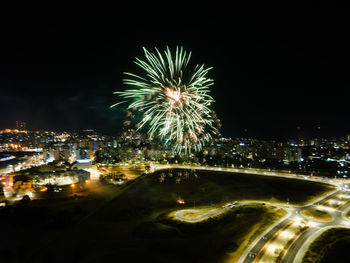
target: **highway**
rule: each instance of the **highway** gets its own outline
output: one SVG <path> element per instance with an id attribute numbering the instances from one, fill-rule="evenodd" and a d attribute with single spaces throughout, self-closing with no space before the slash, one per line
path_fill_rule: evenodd
<path id="1" fill-rule="evenodd" d="M 293 262 L 298 252 L 306 241 L 316 232 L 320 229 L 316 227 L 314 227 L 312 228 L 300 235 L 297 242 L 293 242 L 283 259 L 283 262 Z"/>
<path id="2" fill-rule="evenodd" d="M 268 238 L 259 237 L 257 242 L 252 246 L 250 246 L 238 262 L 246 263 L 253 262 L 275 262 L 282 251 L 278 250 L 268 249 L 272 239 L 280 243 L 286 238 L 287 238 L 290 244 L 289 247 L 285 248 L 282 262 L 287 263 L 297 263 L 301 262 L 304 253 L 306 249 L 318 235 L 314 235 L 317 231 L 320 235 L 323 229 L 325 230 L 332 226 L 343 227 L 350 227 L 350 221 L 344 217 L 344 211 L 350 207 L 349 191 L 337 190 L 320 200 L 319 200 L 305 206 L 295 207 L 289 206 L 290 213 L 287 219 L 280 220 L 280 222 L 275 226 L 270 228 L 267 234 L 263 235 Z M 296 231 L 289 233 L 290 235 L 286 237 L 276 233 L 288 225 L 291 221 L 302 222 L 309 228 L 303 232 L 299 233 Z M 325 222 L 303 216 L 300 212 L 306 209 L 313 209 L 327 212 L 332 216 L 331 220 Z M 273 254 L 273 260 L 266 261 L 262 260 L 262 255 L 260 258 L 256 258 L 260 253 L 266 254 L 269 253 Z M 302 254 L 300 248 L 304 248 Z"/>
<path id="3" fill-rule="evenodd" d="M 264 262 L 269 263 L 276 262 L 297 263 L 301 262 L 304 254 L 307 250 L 307 247 L 317 238 L 319 234 L 332 227 L 339 227 L 350 228 L 350 220 L 344 216 L 350 208 L 350 189 L 344 188 L 344 184 L 350 181 L 342 179 L 332 179 L 324 180 L 324 178 L 307 176 L 289 173 L 285 173 L 252 169 L 243 169 L 181 165 L 151 165 L 153 171 L 165 169 L 186 169 L 205 170 L 236 173 L 242 173 L 281 177 L 310 181 L 326 183 L 336 186 L 338 188 L 330 193 L 315 200 L 304 206 L 295 206 L 287 204 L 283 205 L 270 204 L 268 205 L 282 207 L 288 211 L 288 215 L 283 218 L 274 224 L 262 234 L 254 241 L 250 245 L 241 256 L 238 263 L 253 263 Z M 195 210 L 187 210 L 187 212 L 191 211 L 194 213 L 204 213 L 193 219 L 182 217 L 186 210 L 178 211 L 177 217 L 181 220 L 196 222 L 203 220 L 209 216 L 219 212 L 220 209 L 215 209 L 205 213 Z M 306 209 L 312 209 L 325 212 L 331 215 L 331 220 L 323 221 L 304 216 L 301 212 Z M 239 202 L 239 205 L 245 205 L 251 203 L 260 203 L 258 202 L 245 202 Z"/>

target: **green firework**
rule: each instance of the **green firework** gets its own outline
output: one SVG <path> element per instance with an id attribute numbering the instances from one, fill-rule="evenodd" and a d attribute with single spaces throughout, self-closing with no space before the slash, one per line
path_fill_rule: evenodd
<path id="1" fill-rule="evenodd" d="M 144 61 L 136 57 L 135 63 L 142 69 L 142 75 L 137 75 L 130 73 L 124 73 L 127 77 L 122 81 L 130 88 L 121 92 L 114 92 L 124 100 L 113 105 L 113 107 L 124 102 L 129 102 L 128 109 L 142 112 L 142 119 L 139 123 L 138 128 L 146 127 L 151 136 L 159 136 L 163 139 L 172 144 L 177 152 L 183 151 L 187 153 L 201 150 L 203 146 L 212 139 L 212 135 L 216 133 L 212 111 L 210 107 L 214 100 L 209 93 L 209 89 L 214 83 L 213 79 L 208 78 L 207 75 L 211 68 L 206 68 L 202 65 L 190 66 L 191 52 L 187 52 L 181 47 L 177 47 L 174 56 L 168 48 L 162 53 L 155 48 L 154 54 L 143 47 L 145 57 Z"/>

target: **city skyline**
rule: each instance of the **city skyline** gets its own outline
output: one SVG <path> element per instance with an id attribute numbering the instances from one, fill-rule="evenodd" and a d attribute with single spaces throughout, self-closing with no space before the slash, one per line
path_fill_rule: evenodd
<path id="1" fill-rule="evenodd" d="M 0 125 L 1 129 L 8 128 L 17 120 L 26 121 L 30 129 L 75 130 L 90 128 L 109 134 L 116 134 L 120 131 L 124 117 L 123 109 L 108 109 L 115 101 L 112 92 L 125 90 L 122 80 L 124 71 L 132 71 L 136 68 L 131 62 L 135 56 L 141 56 L 143 46 L 149 48 L 181 45 L 193 51 L 195 60 L 214 68 L 210 74 L 215 80 L 212 92 L 215 101 L 213 107 L 222 123 L 222 134 L 227 137 L 247 137 L 275 139 L 298 137 L 324 137 L 341 136 L 349 133 L 350 127 L 347 121 L 347 102 L 349 81 L 347 77 L 349 54 L 344 36 L 343 10 L 328 11 L 324 8 L 316 8 L 310 12 L 300 13 L 299 21 L 288 21 L 288 16 L 280 23 L 264 21 L 260 23 L 248 22 L 240 17 L 208 18 L 204 20 L 196 13 L 188 24 L 184 13 L 177 23 L 171 21 L 155 26 L 156 22 L 148 21 L 136 25 L 123 23 L 128 14 L 117 17 L 91 17 L 81 21 L 63 22 L 42 22 L 7 24 L 4 33 L 8 41 L 1 43 L 3 60 L 0 65 L 2 93 L 0 109 L 4 116 Z M 164 29 L 175 26 L 182 29 L 169 33 Z M 320 19 L 326 14 L 333 19 L 327 21 Z"/>
<path id="2" fill-rule="evenodd" d="M 248 15 L 231 3 L 216 9 L 214 3 L 189 8 L 190 4 L 167 8 L 163 4 L 157 8 L 129 9 L 119 6 L 113 9 L 113 15 L 92 15 L 81 8 L 73 14 L 43 7 L 38 14 L 27 10 L 25 14 L 7 12 L 0 29 L 0 114 L 0 185 L 1 259 L 5 262 L 156 262 L 179 263 L 190 262 L 285 263 L 350 262 L 348 247 L 350 243 L 350 125 L 348 121 L 350 89 L 350 53 L 348 37 L 348 10 L 318 3 L 282 6 L 264 4 L 264 9 L 253 10 L 250 3 Z"/>

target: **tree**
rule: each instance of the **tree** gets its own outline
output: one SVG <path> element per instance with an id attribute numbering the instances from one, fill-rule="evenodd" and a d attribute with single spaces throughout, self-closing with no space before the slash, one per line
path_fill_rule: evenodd
<path id="1" fill-rule="evenodd" d="M 21 200 L 22 205 L 23 204 L 27 204 L 31 202 L 31 200 L 29 196 L 28 195 L 24 195 L 22 199 Z"/>

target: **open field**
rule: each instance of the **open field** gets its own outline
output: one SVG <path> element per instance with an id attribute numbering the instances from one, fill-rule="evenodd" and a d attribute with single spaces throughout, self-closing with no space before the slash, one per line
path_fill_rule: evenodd
<path id="1" fill-rule="evenodd" d="M 1 229 L 0 250 L 3 262 L 30 262 L 26 259 L 31 253 L 35 254 L 40 253 L 42 247 L 46 247 L 48 243 L 58 237 L 61 238 L 63 233 L 68 238 L 75 238 L 70 233 L 71 228 L 78 224 L 83 219 L 91 213 L 98 209 L 112 198 L 119 189 L 118 187 L 96 183 L 91 183 L 87 187 L 88 191 L 76 193 L 60 198 L 51 198 L 47 200 L 40 199 L 31 201 L 26 204 L 20 204 L 0 207 L 0 221 Z M 49 259 L 49 254 L 47 258 L 43 258 L 43 262 Z"/>
<path id="2" fill-rule="evenodd" d="M 237 207 L 228 212 L 200 223 L 191 224 L 171 220 L 166 215 L 175 210 L 204 206 L 212 207 L 236 200 L 264 200 L 272 202 L 287 202 L 299 204 L 333 189 L 327 185 L 291 179 L 242 174 L 174 170 L 169 173 L 163 171 L 140 177 L 133 183 L 126 185 L 125 191 L 112 200 L 113 193 L 104 196 L 104 188 L 99 191 L 98 198 L 91 195 L 82 208 L 84 216 L 77 214 L 72 220 L 58 229 L 44 228 L 37 225 L 27 230 L 23 227 L 19 230 L 18 223 L 12 226 L 18 230 L 5 232 L 1 245 L 10 263 L 16 250 L 10 244 L 15 237 L 18 248 L 20 244 L 16 235 L 26 236 L 35 234 L 30 242 L 22 241 L 27 250 L 21 254 L 25 262 L 46 262 L 48 258 L 57 262 L 111 262 L 115 261 L 128 262 L 150 261 L 155 262 L 218 262 L 228 260 L 236 260 L 251 241 L 266 228 L 285 214 L 284 210 L 266 205 L 252 205 Z M 81 243 L 85 244 L 87 249 L 83 251 L 76 251 L 75 246 Z M 177 203 L 178 199 L 184 200 L 184 204 Z M 119 191 L 117 186 L 110 191 Z"/>
<path id="3" fill-rule="evenodd" d="M 185 234 L 184 239 L 181 243 L 185 243 L 194 248 L 194 244 L 198 245 L 193 255 L 192 261 L 186 261 L 186 258 L 179 258 L 179 262 L 236 262 L 243 252 L 254 239 L 268 228 L 272 224 L 287 214 L 283 209 L 270 206 L 253 204 L 255 205 L 251 205 L 239 206 L 232 209 L 228 209 L 210 216 L 209 219 L 196 223 L 189 223 L 178 220 L 174 220 L 171 214 L 159 216 L 156 221 L 165 225 L 174 227 L 178 233 Z M 202 251 L 208 251 L 204 256 Z"/>
<path id="4" fill-rule="evenodd" d="M 335 189 L 332 186 L 320 183 L 283 178 L 269 177 L 257 175 L 225 173 L 207 171 L 195 172 L 199 178 L 196 179 L 191 172 L 188 172 L 188 178 L 182 179 L 180 183 L 176 183 L 177 178 L 181 178 L 185 177 L 185 172 L 181 170 L 174 170 L 169 173 L 173 176 L 171 178 L 168 171 L 160 171 L 143 182 L 146 184 L 152 184 L 152 191 L 157 191 L 163 198 L 157 202 L 162 205 L 166 202 L 175 204 L 176 198 L 181 198 L 186 202 L 185 207 L 189 206 L 193 206 L 194 202 L 199 205 L 223 204 L 235 200 L 261 200 L 279 203 L 284 203 L 289 201 L 290 204 L 304 204 L 323 193 Z M 165 178 L 163 182 L 159 182 L 162 175 Z M 141 187 L 147 187 L 147 185 L 138 185 Z M 182 176 L 177 176 L 179 172 Z"/>
<path id="5" fill-rule="evenodd" d="M 102 166 L 98 167 L 98 171 L 104 175 L 120 175 L 124 178 L 128 180 L 133 180 L 139 176 L 144 172 L 146 167 L 143 165 L 119 165 L 117 166 Z"/>
<path id="6" fill-rule="evenodd" d="M 326 231 L 319 236 L 310 246 L 303 259 L 302 263 L 331 263 L 335 262 L 340 263 L 346 263 L 350 262 L 350 255 L 348 251 L 350 244 L 350 229 L 338 228 L 333 228 Z"/>

